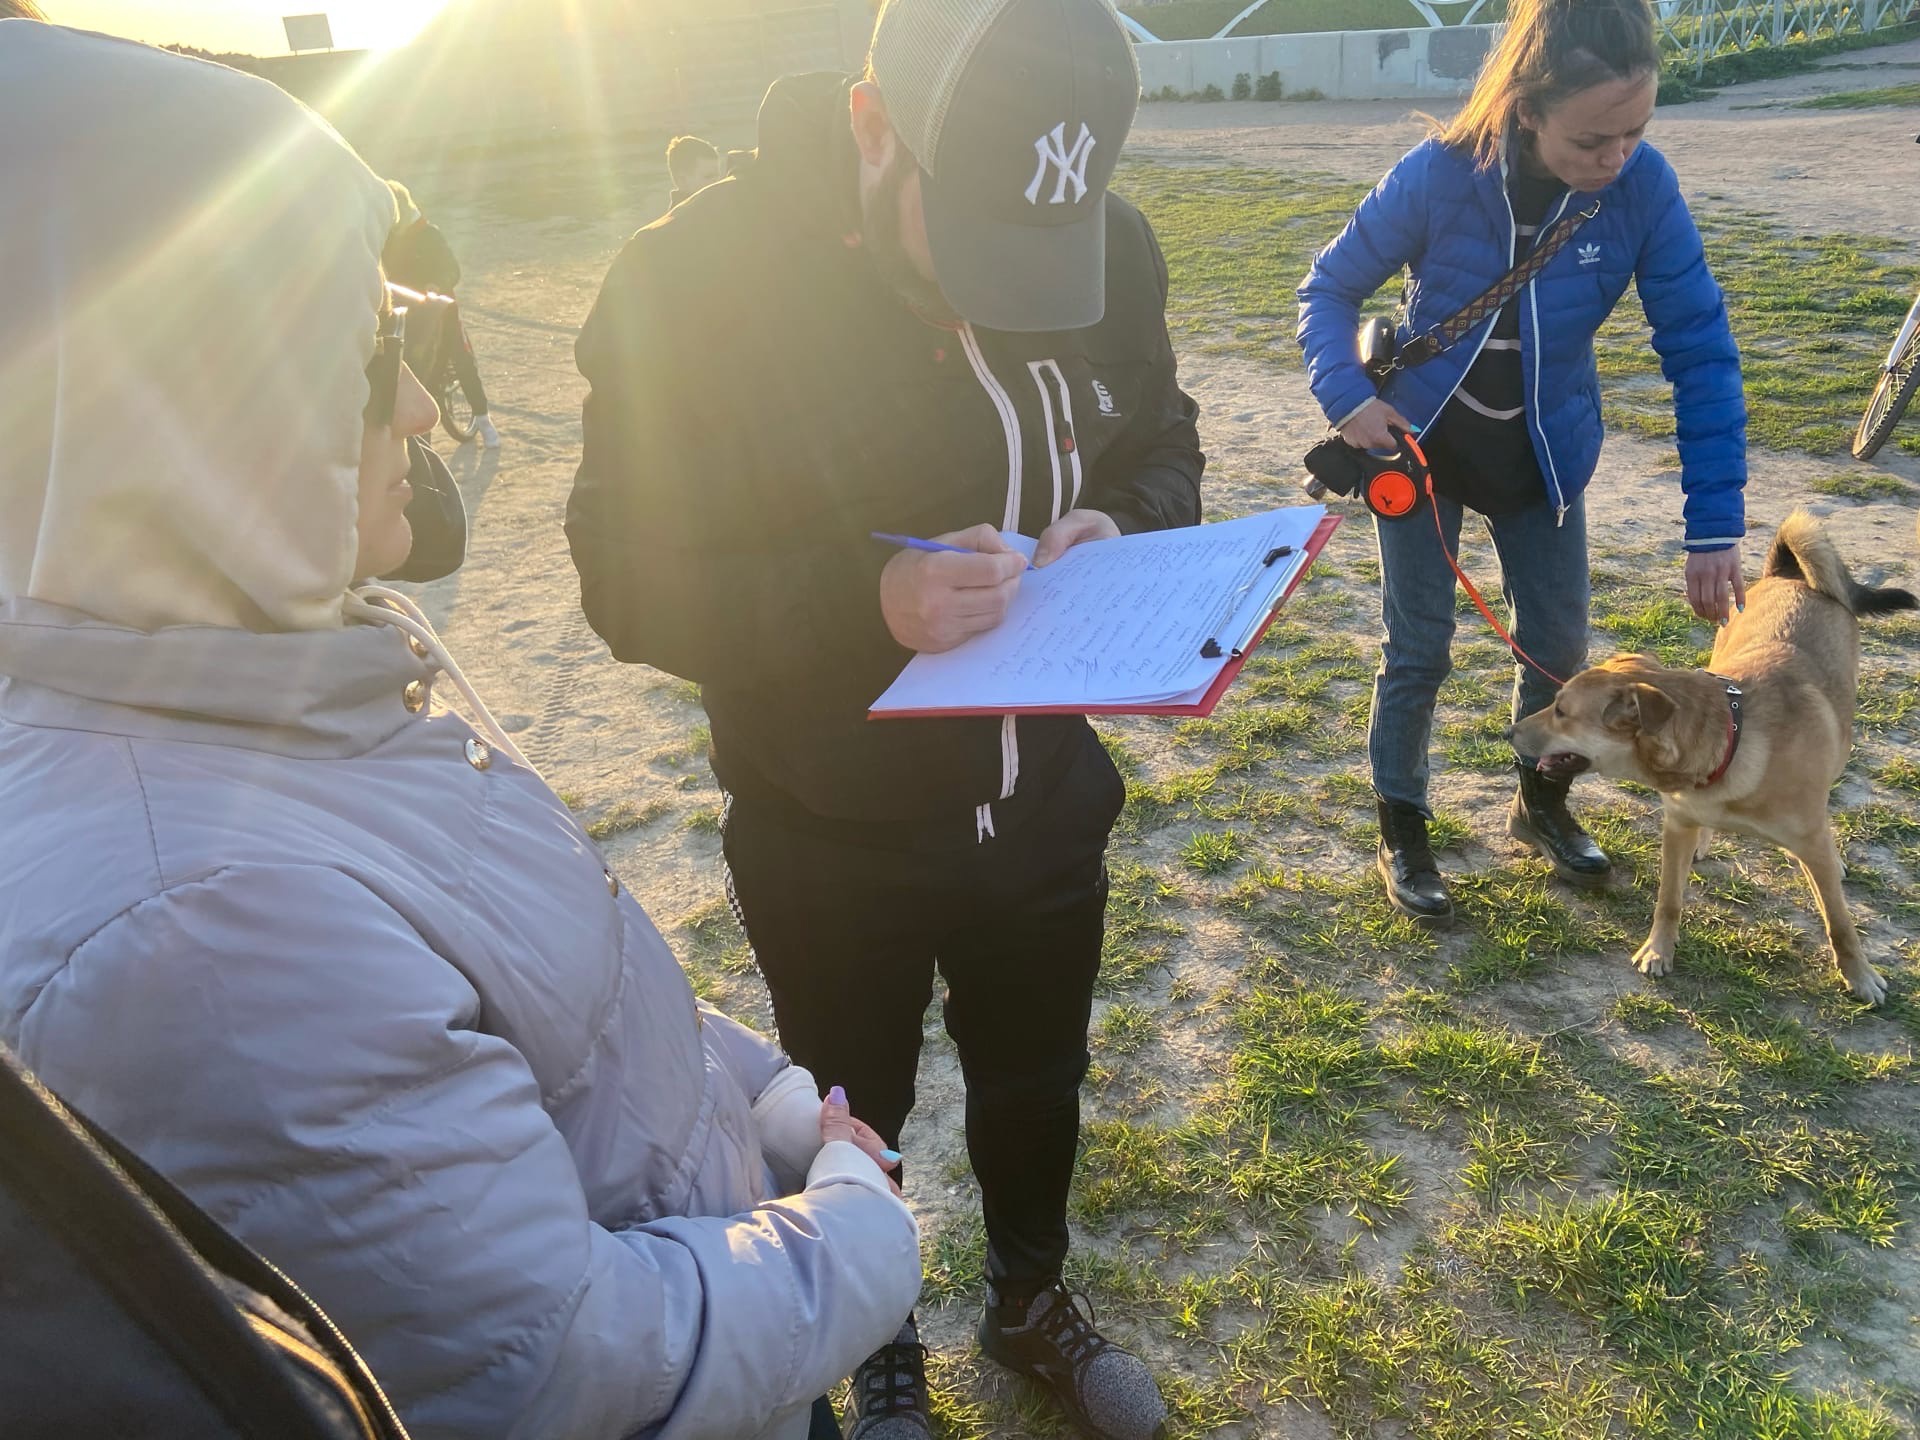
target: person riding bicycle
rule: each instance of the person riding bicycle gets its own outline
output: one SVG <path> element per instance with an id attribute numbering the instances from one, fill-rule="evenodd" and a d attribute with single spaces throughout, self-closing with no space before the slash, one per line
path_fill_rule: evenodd
<path id="1" fill-rule="evenodd" d="M 461 268 L 442 232 L 425 218 L 407 186 L 398 181 L 388 180 L 400 217 L 381 256 L 387 279 L 408 289 L 451 297 L 461 277 Z M 490 417 L 488 399 L 456 303 L 447 306 L 444 323 L 456 343 L 451 354 L 456 377 L 471 404 L 474 417 L 474 433 L 488 449 L 498 448 L 501 439 Z"/>
<path id="2" fill-rule="evenodd" d="M 1392 427 L 1418 432 L 1432 469 L 1435 510 L 1376 522 L 1385 637 L 1367 736 L 1382 835 L 1376 861 L 1394 907 L 1422 921 L 1445 920 L 1453 909 L 1427 840 L 1430 736 L 1437 694 L 1450 673 L 1456 585 L 1447 550 L 1456 550 L 1465 509 L 1484 517 L 1499 557 L 1517 645 L 1545 670 L 1517 667 L 1512 714 L 1516 721 L 1553 703 L 1560 681 L 1586 664 L 1591 597 L 1583 493 L 1597 466 L 1603 428 L 1593 337 L 1632 283 L 1651 326 L 1651 343 L 1674 390 L 1687 598 L 1697 616 L 1721 622 L 1745 599 L 1738 546 L 1745 532 L 1746 418 L 1739 356 L 1723 299 L 1671 165 L 1642 138 L 1655 109 L 1661 58 L 1646 0 L 1512 0 L 1504 33 L 1459 115 L 1393 166 L 1301 282 L 1298 336 L 1315 398 L 1342 438 L 1357 449 L 1394 450 Z M 1569 780 L 1522 758 L 1508 829 L 1576 886 L 1605 885 L 1611 862 L 1567 810 Z M 1377 392 L 1356 340 L 1362 303 L 1405 266 L 1412 271 L 1398 337 L 1401 363 Z M 1538 244 L 1557 247 L 1520 292 L 1422 365 L 1406 347 L 1460 315 Z"/>

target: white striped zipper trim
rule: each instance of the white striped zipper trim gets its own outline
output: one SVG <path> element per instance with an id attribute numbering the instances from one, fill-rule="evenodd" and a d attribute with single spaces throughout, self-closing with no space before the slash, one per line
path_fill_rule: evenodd
<path id="1" fill-rule="evenodd" d="M 1540 418 L 1539 405 L 1540 374 L 1543 368 L 1539 352 L 1540 340 L 1540 328 L 1537 300 L 1537 277 L 1528 284 L 1528 295 L 1535 331 L 1536 344 L 1533 359 L 1533 412 L 1531 423 L 1539 426 L 1543 448 L 1548 461 L 1549 477 L 1554 488 L 1556 503 L 1556 529 L 1563 524 L 1568 507 L 1558 475 L 1556 462 Z"/>
<path id="2" fill-rule="evenodd" d="M 1028 368 L 1039 393 L 1049 443 L 1048 447 L 1053 484 L 1052 520 L 1057 520 L 1068 510 L 1076 508 L 1083 481 L 1082 467 L 1072 413 L 1070 391 L 1063 372 L 1055 359 L 1028 362 Z M 1071 491 L 1063 493 L 1065 481 L 1060 450 L 1060 432 L 1054 402 L 1056 392 L 1059 400 L 1059 420 L 1064 421 L 1065 433 L 1072 447 L 1067 453 L 1067 469 L 1071 477 Z"/>
<path id="3" fill-rule="evenodd" d="M 1023 446 L 1018 415 L 1010 395 L 994 375 L 986 360 L 971 326 L 963 323 L 959 331 L 964 351 L 976 376 L 999 413 L 1007 441 L 1008 461 L 1008 486 L 1002 529 L 1016 532 L 1019 526 L 1023 484 Z"/>
<path id="4" fill-rule="evenodd" d="M 1535 342 L 1533 357 L 1533 404 L 1528 426 L 1539 428 L 1541 444 L 1548 462 L 1549 480 L 1553 487 L 1556 501 L 1556 528 L 1563 524 L 1568 507 L 1558 478 L 1557 467 L 1539 410 L 1540 375 L 1543 367 L 1541 361 L 1541 334 L 1538 311 L 1537 275 L 1528 282 L 1527 293 L 1534 328 Z M 1540 229 L 1543 233 L 1565 215 L 1571 204 L 1573 192 L 1569 187 L 1557 212 L 1542 222 Z M 1503 155 L 1502 174 L 1502 195 L 1507 199 L 1510 221 L 1513 215 L 1510 199 L 1507 195 L 1505 181 L 1507 166 Z M 1525 348 L 1523 343 L 1523 367 L 1525 362 Z"/>
<path id="5" fill-rule="evenodd" d="M 971 325 L 963 323 L 959 331 L 963 350 L 976 377 L 1000 415 L 1007 441 L 1008 463 L 1008 485 L 1002 530 L 1017 532 L 1020 520 L 1023 472 L 1023 444 L 1017 411 L 1010 396 L 989 367 Z M 1002 761 L 1002 786 L 999 799 L 1007 799 L 1013 794 L 1019 771 L 1019 753 L 1016 715 L 1007 714 L 1002 717 L 1001 741 Z M 976 838 L 980 844 L 995 836 L 991 804 L 976 807 Z M 1059 483 L 1056 475 L 1055 512 L 1057 516 Z"/>

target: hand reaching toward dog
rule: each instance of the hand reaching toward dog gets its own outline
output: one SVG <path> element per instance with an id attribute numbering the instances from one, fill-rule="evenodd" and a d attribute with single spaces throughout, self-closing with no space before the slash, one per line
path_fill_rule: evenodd
<path id="1" fill-rule="evenodd" d="M 1685 567 L 1685 582 L 1687 599 L 1696 615 L 1720 626 L 1728 623 L 1736 611 L 1744 609 L 1746 590 L 1738 545 L 1721 551 L 1688 553 Z"/>

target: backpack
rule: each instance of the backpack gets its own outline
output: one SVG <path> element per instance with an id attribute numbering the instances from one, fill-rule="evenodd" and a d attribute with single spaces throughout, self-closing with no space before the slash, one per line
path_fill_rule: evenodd
<path id="1" fill-rule="evenodd" d="M 0 1435 L 34 1440 L 407 1440 L 401 1422 L 368 1370 L 327 1316 L 282 1273 L 223 1229 L 169 1182 L 42 1087 L 5 1046 L 0 1044 Z"/>

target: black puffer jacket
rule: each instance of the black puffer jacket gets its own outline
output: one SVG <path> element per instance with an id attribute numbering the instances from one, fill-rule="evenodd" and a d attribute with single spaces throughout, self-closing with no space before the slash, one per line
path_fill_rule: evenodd
<path id="1" fill-rule="evenodd" d="M 567 520 L 587 616 L 616 654 L 699 682 L 712 724 L 714 769 L 728 789 L 781 795 L 814 815 L 861 822 L 942 819 L 973 829 L 972 811 L 990 803 L 1000 831 L 1049 788 L 1086 724 L 1076 717 L 868 722 L 867 709 L 911 657 L 890 635 L 879 608 L 879 574 L 893 552 L 868 538 L 873 530 L 931 535 L 985 522 L 1035 536 L 1067 509 L 1104 509 L 1127 532 L 1197 523 L 1202 469 L 1194 403 L 1179 390 L 1164 320 L 1166 269 L 1147 221 L 1125 202 L 1109 202 L 1107 315 L 1091 329 L 1046 335 L 933 327 L 901 304 L 862 251 L 845 78 L 813 75 L 778 82 L 762 105 L 759 160 L 748 172 L 710 187 L 633 237 L 616 261 L 578 342 L 577 360 L 592 389 L 585 407 L 585 450 Z"/>

